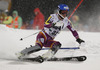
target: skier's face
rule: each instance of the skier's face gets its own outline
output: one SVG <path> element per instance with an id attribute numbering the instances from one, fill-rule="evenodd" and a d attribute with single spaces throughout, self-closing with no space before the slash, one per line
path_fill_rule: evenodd
<path id="1" fill-rule="evenodd" d="M 37 13 L 39 12 L 34 12 L 35 15 L 39 14 Z"/>
<path id="2" fill-rule="evenodd" d="M 13 17 L 16 17 L 16 15 L 17 14 L 13 13 Z"/>
<path id="3" fill-rule="evenodd" d="M 68 13 L 67 9 L 66 11 L 61 11 L 61 15 L 64 17 L 66 17 Z"/>

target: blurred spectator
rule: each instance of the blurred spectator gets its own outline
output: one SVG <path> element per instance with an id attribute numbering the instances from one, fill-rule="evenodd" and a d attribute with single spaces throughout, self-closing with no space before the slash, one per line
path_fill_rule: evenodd
<path id="1" fill-rule="evenodd" d="M 16 28 L 20 29 L 22 26 L 22 19 L 19 15 L 18 17 L 18 12 L 17 11 L 13 11 L 13 19 L 12 24 L 12 28 Z"/>
<path id="2" fill-rule="evenodd" d="M 7 25 L 7 27 L 12 28 L 16 28 L 20 29 L 22 26 L 22 19 L 19 15 L 18 17 L 18 12 L 17 11 L 13 11 L 13 15 L 12 13 L 13 17 L 13 20 L 12 18 L 11 24 Z"/>
<path id="3" fill-rule="evenodd" d="M 72 17 L 72 21 L 73 25 L 75 28 L 75 29 L 79 30 L 83 30 L 83 24 L 81 23 L 79 23 L 79 16 L 75 15 L 73 16 Z"/>
<path id="4" fill-rule="evenodd" d="M 5 16 L 3 22 L 3 24 L 11 24 L 13 19 L 11 18 L 13 17 L 8 15 L 8 10 L 5 10 Z"/>
<path id="5" fill-rule="evenodd" d="M 72 21 L 75 28 L 78 28 L 78 23 L 79 25 L 78 20 L 79 22 L 79 17 L 77 15 L 73 15 L 75 16 L 72 16 Z"/>
<path id="6" fill-rule="evenodd" d="M 9 24 L 11 23 L 7 23 L 11 21 L 10 20 L 6 21 L 5 20 L 9 19 L 8 18 L 6 12 L 5 14 L 5 10 L 6 10 L 10 11 L 11 7 L 11 0 L 0 0 L 0 23 Z M 10 19 L 11 19 L 10 15 L 9 18 Z M 3 21 L 4 20 L 4 23 Z"/>
<path id="7" fill-rule="evenodd" d="M 35 8 L 34 11 L 35 16 L 34 19 L 33 25 L 33 29 L 43 29 L 44 25 L 44 15 L 41 13 L 39 8 Z"/>

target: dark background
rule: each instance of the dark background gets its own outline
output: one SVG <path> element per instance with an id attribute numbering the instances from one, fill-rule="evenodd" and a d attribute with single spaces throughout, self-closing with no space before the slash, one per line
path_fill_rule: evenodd
<path id="1" fill-rule="evenodd" d="M 19 12 L 19 16 L 21 16 L 22 17 L 24 22 L 29 20 L 33 19 L 34 15 L 33 10 L 38 7 L 38 9 L 39 7 L 41 11 L 44 15 L 45 17 L 45 21 L 49 15 L 54 12 L 55 8 L 56 10 L 58 5 L 63 3 L 68 5 L 70 9 L 69 13 L 68 17 L 69 16 L 77 5 L 81 0 L 12 0 L 12 7 L 10 13 L 11 14 L 13 10 L 17 10 Z M 80 18 L 81 21 L 85 23 L 83 24 L 87 24 L 88 18 L 89 18 L 93 17 L 98 18 L 98 15 L 100 11 L 100 7 L 99 3 L 100 5 L 100 0 L 84 0 L 77 10 L 74 14 L 77 14 Z"/>

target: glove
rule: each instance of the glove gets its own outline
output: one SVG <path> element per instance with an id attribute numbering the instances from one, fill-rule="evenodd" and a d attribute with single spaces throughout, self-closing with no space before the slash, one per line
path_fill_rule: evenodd
<path id="1" fill-rule="evenodd" d="M 82 42 L 86 42 L 85 41 L 79 38 L 76 40 L 80 45 Z"/>

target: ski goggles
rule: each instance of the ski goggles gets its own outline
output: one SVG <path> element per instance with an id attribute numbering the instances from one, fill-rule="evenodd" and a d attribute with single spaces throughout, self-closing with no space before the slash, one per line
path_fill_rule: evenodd
<path id="1" fill-rule="evenodd" d="M 61 14 L 67 14 L 69 12 L 67 10 L 63 10 L 62 9 Z"/>

